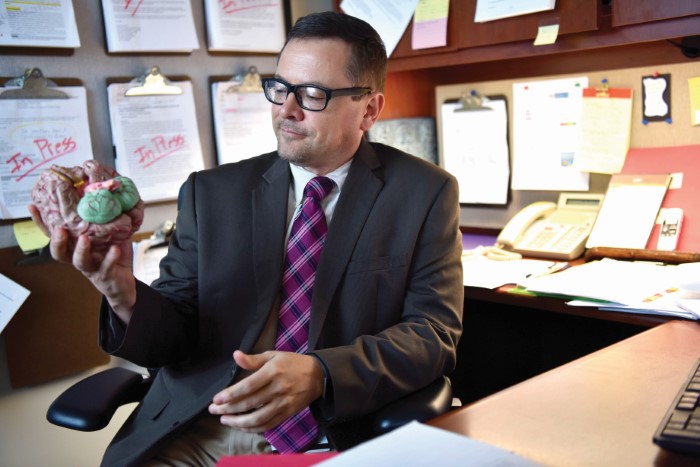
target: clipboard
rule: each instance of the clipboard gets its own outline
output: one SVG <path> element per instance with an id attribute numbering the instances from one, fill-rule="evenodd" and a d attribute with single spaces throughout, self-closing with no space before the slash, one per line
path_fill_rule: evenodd
<path id="1" fill-rule="evenodd" d="M 0 224 L 30 217 L 26 207 L 34 184 L 44 170 L 55 164 L 65 166 L 79 165 L 93 157 L 90 135 L 86 90 L 78 78 L 60 79 L 60 84 L 46 78 L 40 68 L 27 68 L 21 76 L 3 78 L 4 87 L 0 87 L 0 113 L 3 117 L 3 124 L 0 128 L 0 138 L 3 142 L 4 159 L 3 183 L 0 189 Z"/>
<path id="2" fill-rule="evenodd" d="M 460 190 L 460 205 L 503 206 L 509 202 L 510 194 L 510 153 L 508 139 L 508 113 L 507 100 L 504 95 L 481 96 L 475 91 L 465 92 L 458 98 L 446 99 L 441 106 L 439 119 L 439 164 L 458 179 Z"/>
<path id="3" fill-rule="evenodd" d="M 115 169 L 122 175 L 131 178 L 138 188 L 144 203 L 149 203 L 175 200 L 179 188 L 190 173 L 204 169 L 204 158 L 202 152 L 192 80 L 186 76 L 172 81 L 165 77 L 157 66 L 152 66 L 146 73 L 135 78 L 108 80 L 107 92 L 112 138 L 115 154 Z M 150 111 L 144 112 L 144 107 Z"/>
<path id="4" fill-rule="evenodd" d="M 255 66 L 251 66 L 244 72 L 240 72 L 227 79 L 212 81 L 211 84 L 213 120 L 218 164 L 232 163 L 272 151 L 277 150 L 277 141 L 271 123 L 270 109 L 271 105 L 265 97 L 261 80 L 261 76 Z"/>

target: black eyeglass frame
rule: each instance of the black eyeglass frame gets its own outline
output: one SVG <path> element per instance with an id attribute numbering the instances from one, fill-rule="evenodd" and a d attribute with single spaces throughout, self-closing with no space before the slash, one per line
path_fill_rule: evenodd
<path id="1" fill-rule="evenodd" d="M 332 97 L 339 96 L 364 96 L 373 92 L 371 88 L 367 87 L 355 87 L 332 89 L 317 85 L 309 84 L 303 84 L 293 85 L 285 81 L 278 78 L 261 78 L 262 86 L 266 99 L 273 104 L 278 105 L 283 105 L 284 101 L 279 103 L 272 100 L 268 93 L 268 87 L 268 83 L 279 83 L 286 87 L 287 93 L 285 97 L 285 102 L 291 92 L 293 93 L 298 104 L 302 109 L 310 111 L 322 111 L 326 109 L 328 104 Z M 312 109 L 307 107 L 303 104 L 297 90 L 304 88 L 312 88 L 320 90 L 324 92 L 326 97 L 323 107 L 319 109 Z"/>

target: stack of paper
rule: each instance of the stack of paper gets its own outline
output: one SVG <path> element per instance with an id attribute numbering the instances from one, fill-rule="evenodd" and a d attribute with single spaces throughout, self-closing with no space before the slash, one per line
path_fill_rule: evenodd
<path id="1" fill-rule="evenodd" d="M 700 275 L 700 263 L 689 263 L 678 265 L 662 265 L 657 263 L 634 261 L 621 261 L 610 259 L 604 259 L 579 265 L 558 273 L 526 280 L 522 284 L 530 293 L 559 296 L 570 299 L 568 305 L 587 306 L 595 306 L 602 310 L 666 315 L 696 320 L 700 319 L 700 315 L 692 309 L 696 303 L 700 310 L 700 284 L 697 279 Z"/>

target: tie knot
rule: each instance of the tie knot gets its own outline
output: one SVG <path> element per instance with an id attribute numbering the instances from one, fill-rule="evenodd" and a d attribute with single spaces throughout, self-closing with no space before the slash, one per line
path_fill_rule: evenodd
<path id="1" fill-rule="evenodd" d="M 330 178 L 326 177 L 322 177 L 318 176 L 320 177 L 315 177 L 308 182 L 304 190 L 304 194 L 306 197 L 310 197 L 320 201 L 328 195 L 332 190 L 335 184 Z"/>

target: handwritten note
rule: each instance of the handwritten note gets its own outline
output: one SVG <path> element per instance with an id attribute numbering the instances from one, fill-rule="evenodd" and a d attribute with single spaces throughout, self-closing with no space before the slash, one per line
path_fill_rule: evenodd
<path id="1" fill-rule="evenodd" d="M 169 83 L 181 88 L 184 93 L 177 95 L 153 95 L 128 97 L 123 94 L 133 83 L 116 83 L 108 86 L 108 92 L 113 141 L 116 151 L 115 165 L 118 172 L 131 178 L 138 188 L 140 194 L 144 201 L 175 200 L 180 187 L 190 173 L 204 168 L 191 81 Z"/>
<path id="2" fill-rule="evenodd" d="M 68 95 L 69 99 L 0 99 L 0 218 L 7 219 L 30 217 L 26 207 L 31 201 L 31 191 L 42 171 L 50 168 L 52 164 L 68 167 L 82 164 L 85 161 L 93 158 L 92 148 L 89 130 L 85 87 L 57 87 Z"/>
<path id="3" fill-rule="evenodd" d="M 102 0 L 102 4 L 108 48 L 108 52 L 140 52 L 149 51 L 172 52 L 191 52 L 199 47 L 190 0 Z"/>

